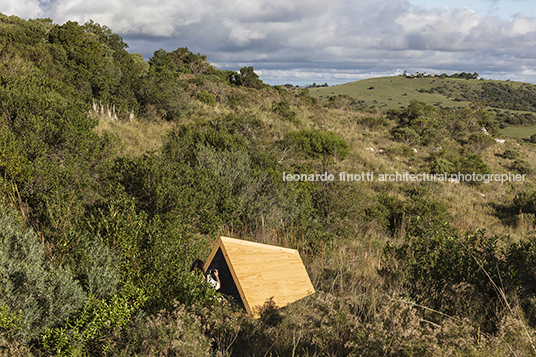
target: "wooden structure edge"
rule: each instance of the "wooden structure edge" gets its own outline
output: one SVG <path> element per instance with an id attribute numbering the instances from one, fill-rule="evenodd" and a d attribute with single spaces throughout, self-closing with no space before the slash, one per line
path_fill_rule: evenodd
<path id="1" fill-rule="evenodd" d="M 263 250 L 269 250 L 274 252 L 280 252 L 284 254 L 297 255 L 297 258 L 300 262 L 305 274 L 308 278 L 308 274 L 304 266 L 298 250 L 249 241 L 228 237 L 220 236 L 216 242 L 206 262 L 207 269 L 212 262 L 219 250 L 220 250 L 234 282 L 241 299 L 244 307 L 247 313 L 258 317 L 245 293 L 241 280 L 239 280 L 234 264 L 232 256 L 230 256 L 227 250 L 226 243 L 231 247 L 234 246 L 242 246 L 250 248 L 257 248 Z M 315 290 L 309 279 L 308 282 L 311 287 L 311 290 L 307 289 L 308 291 L 294 301 L 296 301 L 315 292 Z"/>

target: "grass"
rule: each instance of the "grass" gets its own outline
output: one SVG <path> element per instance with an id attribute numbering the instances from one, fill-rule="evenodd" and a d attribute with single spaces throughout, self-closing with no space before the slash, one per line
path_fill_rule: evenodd
<path id="1" fill-rule="evenodd" d="M 315 88 L 311 88 L 310 92 L 313 97 L 320 98 L 326 98 L 341 94 L 346 94 L 367 105 L 372 105 L 387 109 L 398 109 L 408 106 L 411 100 L 417 100 L 425 102 L 432 105 L 455 108 L 468 106 L 471 102 L 463 101 L 454 101 L 460 92 L 459 84 L 477 86 L 477 81 L 473 80 L 457 79 L 423 78 L 410 79 L 402 76 L 372 78 L 330 87 Z M 445 83 L 452 84 L 453 91 L 451 99 L 439 93 L 432 94 L 424 92 L 419 92 L 419 90 L 429 90 L 440 85 Z"/>
<path id="2" fill-rule="evenodd" d="M 501 134 L 507 137 L 527 139 L 536 134 L 536 125 L 530 125 L 528 126 L 509 126 L 505 128 L 500 130 Z"/>
<path id="3" fill-rule="evenodd" d="M 116 136 L 120 140 L 123 155 L 138 156 L 148 152 L 156 151 L 162 146 L 163 138 L 166 134 L 175 124 L 161 120 L 157 121 L 140 120 L 135 118 L 131 121 L 123 122 L 115 120 L 105 115 L 92 114 L 98 116 L 99 123 L 94 130 L 100 135 L 104 132 L 110 133 Z"/>
<path id="4" fill-rule="evenodd" d="M 411 79 L 403 76 L 391 76 L 366 79 L 330 87 L 310 88 L 310 93 L 312 97 L 323 99 L 342 94 L 352 97 L 367 106 L 373 106 L 385 109 L 399 109 L 407 106 L 413 100 L 422 101 L 438 107 L 453 108 L 467 107 L 471 102 L 463 99 L 463 95 L 468 91 L 479 91 L 480 85 L 486 81 L 478 80 L 470 80 L 454 78 L 415 78 Z M 446 94 L 436 93 L 427 93 L 431 88 L 445 87 Z M 519 87 L 524 83 L 507 81 L 497 81 L 515 88 Z"/>

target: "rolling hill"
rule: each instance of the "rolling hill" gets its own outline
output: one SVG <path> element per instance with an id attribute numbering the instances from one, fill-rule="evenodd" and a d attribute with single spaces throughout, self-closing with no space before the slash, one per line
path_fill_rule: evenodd
<path id="1" fill-rule="evenodd" d="M 421 101 L 436 107 L 453 108 L 467 107 L 474 100 L 481 101 L 493 108 L 522 112 L 536 112 L 532 99 L 526 98 L 525 103 L 514 106 L 511 102 L 507 103 L 500 99 L 509 95 L 518 95 L 522 98 L 536 92 L 536 85 L 521 82 L 490 80 L 483 80 L 433 77 L 411 78 L 402 76 L 371 78 L 329 87 L 318 87 L 310 88 L 311 96 L 322 99 L 340 95 L 347 95 L 357 100 L 359 104 L 371 105 L 387 109 L 399 109 L 407 106 L 413 100 Z"/>

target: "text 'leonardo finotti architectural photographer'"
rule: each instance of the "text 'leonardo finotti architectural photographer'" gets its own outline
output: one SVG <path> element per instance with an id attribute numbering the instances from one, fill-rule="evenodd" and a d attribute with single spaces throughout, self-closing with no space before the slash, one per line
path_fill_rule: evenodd
<path id="1" fill-rule="evenodd" d="M 373 172 L 363 172 L 355 174 L 345 172 L 341 172 L 337 175 L 325 172 L 313 174 L 293 174 L 283 172 L 283 181 L 288 182 L 333 182 L 337 176 L 339 182 L 371 182 L 375 181 L 384 182 L 388 181 L 395 182 L 449 182 L 453 183 L 466 182 L 478 182 L 489 183 L 494 181 L 502 183 L 506 182 L 525 181 L 527 174 L 515 174 L 510 172 L 507 174 L 487 174 L 467 173 L 447 174 L 449 173 L 435 174 L 423 173 L 415 174 L 406 172 L 384 173 L 376 174 Z"/>

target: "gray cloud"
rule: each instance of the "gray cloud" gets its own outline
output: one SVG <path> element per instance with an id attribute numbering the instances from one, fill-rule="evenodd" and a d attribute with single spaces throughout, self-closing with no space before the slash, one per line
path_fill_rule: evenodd
<path id="1" fill-rule="evenodd" d="M 0 7 L 0 12 L 25 17 L 51 17 L 57 24 L 72 20 L 82 23 L 91 19 L 122 35 L 132 51 L 141 53 L 147 58 L 160 47 L 170 51 L 185 46 L 194 52 L 206 54 L 210 61 L 222 68 L 238 69 L 251 64 L 266 82 L 275 83 L 343 82 L 375 75 L 395 74 L 404 70 L 451 71 L 476 71 L 488 77 L 503 77 L 536 82 L 534 70 L 536 63 L 536 19 L 519 14 L 510 21 L 490 16 L 484 16 L 467 7 L 429 9 L 421 5 L 411 5 L 407 0 L 353 0 L 334 0 L 328 3 L 318 0 L 220 0 L 194 0 L 187 2 L 180 0 L 61 0 L 6 0 Z"/>

